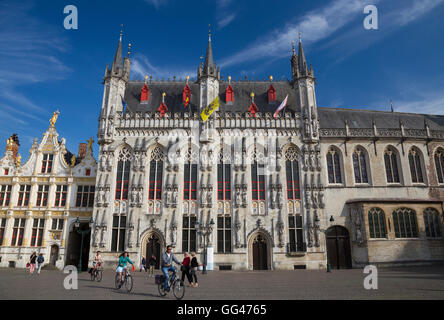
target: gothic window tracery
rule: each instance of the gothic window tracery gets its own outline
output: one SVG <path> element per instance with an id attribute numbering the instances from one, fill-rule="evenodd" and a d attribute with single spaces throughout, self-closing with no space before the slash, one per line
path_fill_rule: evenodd
<path id="1" fill-rule="evenodd" d="M 300 200 L 300 188 L 299 165 L 299 153 L 295 147 L 291 147 L 286 150 L 285 154 L 286 164 L 287 191 L 287 200 Z"/>
<path id="2" fill-rule="evenodd" d="M 184 166 L 184 200 L 197 200 L 197 173 L 198 165 L 196 161 L 194 161 L 194 154 L 190 147 L 187 152 L 186 159 Z"/>
<path id="3" fill-rule="evenodd" d="M 336 148 L 331 147 L 328 153 L 327 154 L 327 159 L 328 177 L 329 183 L 334 184 L 342 184 L 342 176 L 340 160 L 340 156 L 338 150 L 336 150 Z"/>
<path id="4" fill-rule="evenodd" d="M 363 148 L 359 147 L 358 147 L 353 154 L 353 164 L 355 179 L 355 183 L 368 183 L 369 181 L 368 177 L 367 166 L 366 153 Z"/>
<path id="5" fill-rule="evenodd" d="M 439 214 L 437 210 L 433 208 L 426 208 L 423 213 L 425 227 L 426 235 L 429 238 L 437 238 L 441 237 L 440 223 L 439 220 Z"/>
<path id="6" fill-rule="evenodd" d="M 162 150 L 160 147 L 156 147 L 151 151 L 150 162 L 149 185 L 148 196 L 148 200 L 161 200 L 162 196 L 162 185 L 163 169 L 164 163 L 163 165 L 164 155 Z"/>
<path id="7" fill-rule="evenodd" d="M 414 183 L 424 183 L 424 178 L 422 172 L 422 164 L 420 152 L 415 148 L 412 148 L 409 152 L 409 163 L 412 181 Z"/>
<path id="8" fill-rule="evenodd" d="M 444 149 L 439 148 L 435 153 L 434 157 L 435 165 L 436 170 L 438 179 L 438 183 L 442 184 L 443 182 L 444 184 Z"/>
<path id="9" fill-rule="evenodd" d="M 119 153 L 117 169 L 116 185 L 116 189 L 115 200 L 128 200 L 129 179 L 132 157 L 130 150 L 125 147 Z"/>
<path id="10" fill-rule="evenodd" d="M 217 170 L 218 192 L 218 200 L 231 200 L 231 165 L 228 157 L 224 155 L 223 148 L 219 156 L 219 161 Z"/>
<path id="11" fill-rule="evenodd" d="M 400 183 L 400 177 L 399 173 L 398 164 L 397 153 L 394 148 L 390 147 L 385 151 L 384 157 L 386 173 L 387 181 L 389 183 Z"/>
<path id="12" fill-rule="evenodd" d="M 368 219 L 370 238 L 386 238 L 386 230 L 385 215 L 384 211 L 379 208 L 371 208 L 368 213 Z"/>
<path id="13" fill-rule="evenodd" d="M 257 152 L 256 147 L 252 156 L 251 170 L 252 192 L 252 200 L 265 200 L 265 174 L 264 155 Z"/>
<path id="14" fill-rule="evenodd" d="M 416 213 L 412 209 L 406 208 L 399 208 L 393 212 L 393 221 L 395 232 L 395 238 L 418 238 L 418 229 L 417 224 Z"/>

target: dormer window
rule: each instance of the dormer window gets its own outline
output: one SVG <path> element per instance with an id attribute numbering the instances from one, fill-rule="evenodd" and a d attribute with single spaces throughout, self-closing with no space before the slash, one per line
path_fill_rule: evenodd
<path id="1" fill-rule="evenodd" d="M 5 176 L 9 175 L 9 168 L 5 168 L 4 170 L 4 174 Z"/>
<path id="2" fill-rule="evenodd" d="M 234 101 L 234 92 L 231 86 L 232 85 L 229 85 L 226 90 L 226 104 L 232 105 Z"/>
<path id="3" fill-rule="evenodd" d="M 270 87 L 268 91 L 268 103 L 271 104 L 272 104 L 276 102 L 276 91 L 274 87 L 272 86 L 274 85 L 270 85 Z"/>
<path id="4" fill-rule="evenodd" d="M 86 169 L 85 175 L 88 176 L 92 175 L 91 174 L 91 169 L 87 168 L 89 169 Z"/>
<path id="5" fill-rule="evenodd" d="M 53 155 L 51 154 L 44 154 L 43 157 L 42 164 L 42 168 L 41 173 L 45 174 L 46 173 L 51 173 L 52 171 L 53 159 Z"/>
<path id="6" fill-rule="evenodd" d="M 141 91 L 141 95 L 140 102 L 142 104 L 148 104 L 149 98 L 149 90 L 147 84 L 145 83 Z"/>
<path id="7" fill-rule="evenodd" d="M 183 102 L 186 107 L 190 102 L 191 100 L 191 90 L 187 83 L 183 90 Z"/>

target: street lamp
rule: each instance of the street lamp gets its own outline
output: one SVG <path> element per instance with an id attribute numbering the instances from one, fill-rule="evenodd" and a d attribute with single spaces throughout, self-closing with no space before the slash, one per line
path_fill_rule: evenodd
<path id="1" fill-rule="evenodd" d="M 212 233 L 214 224 L 215 224 L 213 219 L 211 219 L 209 224 L 205 225 L 201 224 L 197 221 L 196 220 L 195 227 L 197 231 L 198 229 L 198 234 L 202 236 L 204 240 L 204 257 L 202 274 L 206 274 L 207 258 L 208 239 L 210 234 Z"/>
<path id="2" fill-rule="evenodd" d="M 320 229 L 320 221 L 318 216 L 316 215 L 314 222 L 315 222 L 315 227 L 319 229 L 319 231 L 324 233 L 325 235 L 325 239 L 327 242 L 327 233 L 326 235 L 327 230 Z M 327 272 L 330 273 L 331 273 L 331 265 L 329 261 L 327 256 Z M 335 221 L 333 216 L 331 216 L 329 221 L 332 223 Z"/>
<path id="3" fill-rule="evenodd" d="M 78 273 L 81 273 L 82 271 L 82 263 L 83 247 L 84 237 L 90 232 L 94 222 L 93 218 L 91 217 L 89 221 L 89 229 L 85 230 L 80 230 L 80 220 L 78 216 L 77 219 L 75 221 L 74 225 L 76 229 L 77 233 L 81 235 L 81 236 L 80 257 L 78 267 Z"/>

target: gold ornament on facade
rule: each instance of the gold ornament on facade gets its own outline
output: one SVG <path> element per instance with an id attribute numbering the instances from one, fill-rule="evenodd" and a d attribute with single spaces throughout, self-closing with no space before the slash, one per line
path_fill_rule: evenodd
<path id="1" fill-rule="evenodd" d="M 71 162 L 70 166 L 73 167 L 75 166 L 76 158 L 74 154 L 71 158 Z"/>
<path id="2" fill-rule="evenodd" d="M 14 142 L 11 136 L 10 138 L 8 138 L 6 142 L 7 142 L 7 149 L 5 150 L 10 151 L 14 150 L 13 149 L 13 146 Z"/>
<path id="3" fill-rule="evenodd" d="M 90 139 L 88 141 L 88 149 L 92 154 L 92 146 L 94 142 L 94 141 L 91 136 Z"/>
<path id="4" fill-rule="evenodd" d="M 16 163 L 17 167 L 20 167 L 21 165 L 21 156 L 20 153 L 17 157 Z"/>
<path id="5" fill-rule="evenodd" d="M 58 116 L 60 113 L 58 110 L 57 111 L 53 113 L 53 115 L 50 120 L 51 127 L 54 127 L 56 122 L 58 118 Z"/>

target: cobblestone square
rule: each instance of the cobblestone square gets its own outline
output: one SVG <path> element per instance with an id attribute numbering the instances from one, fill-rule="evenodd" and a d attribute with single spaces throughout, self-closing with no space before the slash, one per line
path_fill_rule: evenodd
<path id="1" fill-rule="evenodd" d="M 209 272 L 205 275 L 198 274 L 200 288 L 186 287 L 184 300 L 282 300 L 305 299 L 357 299 L 372 300 L 409 299 L 413 300 L 432 299 L 444 299 L 444 265 L 422 267 L 378 268 L 378 290 L 366 290 L 363 286 L 365 275 L 362 269 L 344 270 L 335 270 L 331 273 L 320 271 L 297 270 L 293 271 L 266 271 L 244 272 L 231 271 L 221 272 Z M 153 278 L 149 278 L 145 272 L 134 272 L 134 286 L 132 292 L 128 294 L 124 288 L 117 291 L 114 287 L 114 272 L 110 270 L 104 271 L 102 282 L 91 282 L 89 273 L 85 272 L 79 275 L 78 290 L 65 290 L 63 286 L 64 274 L 60 271 L 43 270 L 40 275 L 31 275 L 22 269 L 0 269 L 0 300 L 17 299 L 93 300 L 97 299 L 112 300 L 144 300 L 175 299 L 171 292 L 164 298 L 160 298 Z"/>

